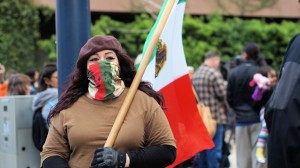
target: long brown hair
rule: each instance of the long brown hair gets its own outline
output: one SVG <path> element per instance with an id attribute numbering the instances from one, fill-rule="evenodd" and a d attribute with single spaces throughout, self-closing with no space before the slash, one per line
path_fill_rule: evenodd
<path id="1" fill-rule="evenodd" d="M 61 95 L 57 104 L 50 113 L 48 117 L 48 121 L 61 111 L 68 108 L 73 104 L 83 95 L 88 92 L 88 84 L 89 82 L 87 76 L 87 60 L 92 54 L 87 55 L 89 56 L 79 57 L 77 65 L 71 76 L 70 80 L 66 86 L 67 86 L 64 91 Z M 118 51 L 119 50 L 114 50 L 118 58 L 121 69 L 120 70 L 120 77 L 124 82 L 126 87 L 130 87 L 136 72 L 133 60 L 128 56 L 122 52 Z M 164 98 L 160 93 L 153 90 L 151 84 L 147 82 L 141 82 L 138 89 L 142 91 L 151 97 L 152 97 L 159 103 L 162 108 L 164 108 Z"/>

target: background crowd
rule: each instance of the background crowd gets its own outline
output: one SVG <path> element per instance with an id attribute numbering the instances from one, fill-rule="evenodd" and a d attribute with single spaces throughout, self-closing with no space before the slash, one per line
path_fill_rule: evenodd
<path id="1" fill-rule="evenodd" d="M 254 43 L 246 43 L 240 55 L 227 62 L 222 62 L 222 54 L 216 51 L 208 51 L 204 57 L 202 64 L 195 71 L 191 66 L 189 69 L 192 85 L 195 90 L 200 103 L 209 108 L 212 118 L 216 123 L 215 132 L 212 136 L 215 146 L 213 149 L 202 151 L 189 160 L 176 167 L 196 167 L 203 168 L 208 167 L 212 168 L 229 167 L 234 164 L 239 168 L 252 168 L 267 167 L 267 147 L 268 131 L 264 117 L 265 106 L 277 84 L 277 72 L 272 66 L 272 60 L 265 59 L 258 46 Z M 21 73 L 6 67 L 0 64 L 0 96 L 34 95 L 32 107 L 34 114 L 34 123 L 38 123 L 39 128 L 33 131 L 39 132 L 39 136 L 34 137 L 35 146 L 41 151 L 48 132 L 48 126 L 46 123 L 49 113 L 53 106 L 57 103 L 58 93 L 57 69 L 56 64 L 45 64 L 41 70 L 34 68 L 29 69 L 25 73 Z M 235 138 L 231 140 L 236 144 L 236 163 L 229 163 L 228 158 L 230 151 L 230 145 L 228 141 L 225 141 L 225 136 L 228 129 Z M 42 139 L 40 134 L 43 134 Z"/>
<path id="2" fill-rule="evenodd" d="M 221 62 L 221 54 L 216 51 L 208 51 L 205 56 L 203 62 L 195 72 L 191 75 L 192 83 L 200 102 L 209 108 L 212 117 L 217 123 L 215 129 L 215 133 L 212 137 L 215 145 L 213 149 L 202 151 L 188 161 L 178 166 L 179 167 L 215 168 L 232 166 L 240 168 L 254 168 L 267 167 L 267 144 L 268 132 L 264 118 L 264 108 L 274 89 L 277 83 L 277 74 L 275 70 L 272 66 L 272 60 L 265 59 L 257 44 L 253 43 L 246 43 L 240 55 L 228 62 Z M 229 133 L 230 140 L 236 145 L 236 163 L 229 162 L 228 157 L 231 145 L 229 140 L 226 140 L 225 135 Z M 190 72 L 194 69 L 189 68 Z M 230 138 L 235 136 L 234 140 Z"/>

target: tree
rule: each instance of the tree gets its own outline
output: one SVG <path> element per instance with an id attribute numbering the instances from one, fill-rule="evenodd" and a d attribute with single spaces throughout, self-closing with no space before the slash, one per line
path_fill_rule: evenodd
<path id="1" fill-rule="evenodd" d="M 298 33 L 299 23 L 290 21 L 284 21 L 276 23 L 268 23 L 261 19 L 248 19 L 244 20 L 238 17 L 230 18 L 225 18 L 220 15 L 216 14 L 207 16 L 195 17 L 188 15 L 185 16 L 183 24 L 183 42 L 186 59 L 188 64 L 196 68 L 201 64 L 204 56 L 207 51 L 212 50 L 220 52 L 223 61 L 229 61 L 241 53 L 244 45 L 248 42 L 254 42 L 258 44 L 264 56 L 273 60 L 273 66 L 277 69 L 279 69 L 284 53 L 290 39 Z M 130 56 L 134 59 L 142 51 L 145 40 L 155 20 L 148 14 L 142 14 L 140 15 L 136 15 L 134 20 L 132 22 L 126 23 L 114 20 L 107 16 L 103 16 L 98 19 L 92 27 L 92 31 L 93 35 L 112 35 L 118 38 L 129 56 Z M 55 38 L 51 38 L 49 41 L 45 40 L 43 43 L 44 52 L 48 55 L 55 56 Z"/>
<path id="2" fill-rule="evenodd" d="M 38 9 L 34 8 L 29 0 L 2 0 L 0 3 L 0 40 L 0 59 L 1 63 L 5 65 L 7 69 L 14 69 L 18 71 L 23 71 L 26 69 L 35 65 L 34 62 L 35 58 L 36 42 L 39 36 L 38 24 L 39 22 L 39 16 Z"/>
<path id="3" fill-rule="evenodd" d="M 105 35 L 109 34 L 113 35 L 117 38 L 118 38 L 128 55 L 134 58 L 139 54 L 142 52 L 143 46 L 146 38 L 155 20 L 147 14 L 142 14 L 140 15 L 136 15 L 136 16 L 133 22 L 127 23 L 122 22 L 114 20 L 107 16 L 103 16 L 97 20 L 95 24 L 92 27 L 92 34 L 95 35 Z"/>

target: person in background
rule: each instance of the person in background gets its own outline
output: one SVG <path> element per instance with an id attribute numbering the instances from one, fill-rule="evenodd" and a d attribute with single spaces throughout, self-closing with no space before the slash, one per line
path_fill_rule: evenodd
<path id="1" fill-rule="evenodd" d="M 265 108 L 265 118 L 267 126 L 269 133 L 268 142 L 268 168 L 299 168 L 300 166 L 300 105 L 300 37 L 300 33 L 290 40 L 290 42 L 285 53 L 279 75 L 279 79 L 275 89 Z"/>
<path id="2" fill-rule="evenodd" d="M 277 82 L 277 77 L 275 69 L 274 69 L 268 65 L 263 65 L 259 68 L 258 73 L 254 74 L 253 79 L 250 83 L 250 86 L 255 86 L 255 90 L 253 94 L 252 95 L 252 100 L 253 98 L 255 104 L 253 106 L 255 110 L 260 111 L 260 118 L 262 126 L 256 145 L 256 155 L 257 161 L 261 163 L 265 163 L 266 161 L 265 155 L 266 153 L 266 145 L 268 136 L 268 132 L 264 118 L 264 109 L 265 105 L 269 99 Z"/>
<path id="3" fill-rule="evenodd" d="M 114 168 L 135 167 L 152 168 L 165 167 L 173 163 L 176 157 L 176 149 L 175 140 L 167 119 L 162 109 L 164 105 L 164 100 L 162 95 L 152 89 L 150 84 L 146 82 L 141 82 L 129 109 L 123 124 L 112 147 L 103 147 L 106 141 L 120 108 L 123 103 L 136 72 L 132 59 L 124 53 L 121 45 L 117 39 L 112 36 L 101 36 L 97 35 L 88 40 L 86 44 L 81 48 L 75 69 L 71 75 L 71 79 L 61 95 L 57 104 L 51 111 L 48 120 L 52 120 L 51 123 L 48 136 L 41 155 L 41 161 L 43 168 L 63 167 L 98 168 Z"/>
<path id="4" fill-rule="evenodd" d="M 1 64 L 0 65 L 0 83 L 3 83 L 5 79 L 5 66 Z"/>
<path id="5" fill-rule="evenodd" d="M 51 110 L 53 109 L 58 102 L 58 98 L 53 98 L 55 99 L 52 99 L 48 101 L 47 102 L 44 107 L 43 110 L 43 111 L 42 115 L 44 120 L 47 121 L 48 118 Z M 51 123 L 48 124 L 47 122 L 47 128 L 49 128 L 49 124 Z"/>
<path id="6" fill-rule="evenodd" d="M 38 85 L 39 73 L 36 68 L 32 68 L 32 69 L 27 70 L 25 74 L 30 77 L 31 81 L 30 86 L 30 95 L 35 95 L 37 92 Z"/>
<path id="7" fill-rule="evenodd" d="M 3 96 L 8 96 L 7 89 L 8 91 L 8 81 L 9 79 L 12 75 L 17 73 L 16 71 L 12 70 L 7 71 L 7 73 L 5 69 L 5 66 L 1 64 L 0 65 L 0 97 Z M 5 75 L 5 71 L 6 73 Z"/>
<path id="8" fill-rule="evenodd" d="M 11 76 L 8 82 L 8 94 L 9 96 L 20 95 L 30 95 L 30 79 L 27 75 L 23 74 L 16 74 Z"/>
<path id="9" fill-rule="evenodd" d="M 58 77 L 57 68 L 56 64 L 47 64 L 43 67 L 39 77 L 39 82 L 38 93 L 34 96 L 32 106 L 32 108 L 34 112 L 32 128 L 32 133 L 33 141 L 35 146 L 38 150 L 42 151 L 42 147 L 47 137 L 48 131 L 48 126 L 46 121 L 43 117 L 43 113 L 44 113 L 48 114 L 49 112 L 45 110 L 45 106 L 48 102 L 53 100 L 57 98 L 58 96 Z"/>
<path id="10" fill-rule="evenodd" d="M 5 81 L 5 66 L 1 64 L 0 65 L 0 96 L 6 96 L 7 94 L 7 87 L 8 83 L 6 82 Z"/>
<path id="11" fill-rule="evenodd" d="M 198 154 L 195 158 L 194 162 L 193 167 L 202 168 L 208 167 L 213 168 L 219 168 L 222 155 L 223 131 L 223 126 L 226 122 L 225 108 L 226 88 L 225 82 L 221 73 L 219 70 L 219 67 L 221 59 L 219 53 L 212 51 L 206 53 L 204 61 L 196 71 L 193 76 L 192 81 L 195 90 L 198 95 L 200 100 L 204 105 L 209 107 L 211 112 L 212 118 L 217 121 L 217 126 L 215 136 L 214 134 L 213 139 L 215 146 L 213 149 L 203 151 Z"/>
<path id="12" fill-rule="evenodd" d="M 33 100 L 33 106 L 32 104 L 33 111 L 35 111 L 40 108 L 43 109 L 45 104 L 50 100 L 54 99 L 58 97 L 58 77 L 57 68 L 56 64 L 51 64 L 46 64 L 42 69 L 39 78 L 39 83 L 38 92 L 35 96 Z"/>
<path id="13" fill-rule="evenodd" d="M 238 55 L 233 58 L 231 60 L 229 64 L 229 69 L 232 69 L 241 64 L 244 60 L 242 57 L 242 55 Z"/>
<path id="14" fill-rule="evenodd" d="M 239 168 L 258 168 L 256 156 L 256 144 L 261 127 L 259 112 L 260 109 L 256 110 L 253 106 L 255 101 L 251 98 L 255 88 L 250 86 L 249 84 L 252 79 L 254 74 L 258 72 L 259 67 L 258 63 L 260 51 L 258 47 L 255 43 L 249 43 L 245 45 L 243 50 L 242 57 L 244 61 L 242 63 L 231 70 L 229 75 L 227 89 L 227 97 L 228 103 L 235 113 L 236 124 L 235 131 L 237 166 Z"/>

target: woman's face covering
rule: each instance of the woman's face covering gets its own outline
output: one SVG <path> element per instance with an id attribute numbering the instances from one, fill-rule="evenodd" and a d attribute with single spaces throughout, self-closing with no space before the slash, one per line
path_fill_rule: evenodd
<path id="1" fill-rule="evenodd" d="M 89 66 L 90 65 L 96 62 L 103 61 L 112 62 L 119 66 L 119 62 L 116 54 L 113 50 L 104 50 L 100 51 L 90 56 L 87 62 L 87 70 Z"/>

